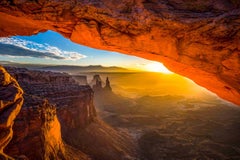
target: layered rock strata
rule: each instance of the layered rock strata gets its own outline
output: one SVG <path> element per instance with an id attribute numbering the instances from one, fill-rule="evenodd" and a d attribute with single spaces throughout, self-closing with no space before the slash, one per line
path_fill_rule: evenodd
<path id="1" fill-rule="evenodd" d="M 16 78 L 26 93 L 24 96 L 26 100 L 23 107 L 28 107 L 28 105 L 32 103 L 34 97 L 43 99 L 47 98 L 51 104 L 56 104 L 58 117 L 62 125 L 66 125 L 66 127 L 78 127 L 83 128 L 90 123 L 91 123 L 96 115 L 96 112 L 92 102 L 93 92 L 89 85 L 79 85 L 73 78 L 73 77 L 65 73 L 61 73 L 40 71 L 33 71 L 22 68 L 15 68 L 7 67 L 8 71 Z"/>
<path id="2" fill-rule="evenodd" d="M 108 160 L 115 159 L 134 159 L 136 156 L 136 147 L 134 144 L 132 139 L 125 133 L 120 133 L 107 125 L 96 117 L 96 112 L 93 103 L 93 91 L 89 85 L 80 86 L 69 74 L 48 72 L 6 67 L 9 72 L 18 80 L 25 92 L 24 96 L 25 100 L 22 111 L 16 120 L 16 124 L 14 128 L 14 137 L 6 150 L 8 154 L 13 156 L 24 155 L 31 159 L 88 159 L 90 157 L 94 159 Z M 46 97 L 50 103 L 42 102 Z M 52 104 L 56 104 L 56 108 Z M 59 122 L 60 122 L 61 128 L 60 130 Z M 32 149 L 36 147 L 40 149 Z"/>
<path id="3" fill-rule="evenodd" d="M 6 152 L 17 159 L 24 156 L 27 159 L 52 160 L 50 159 L 80 159 L 87 160 L 88 156 L 83 153 L 72 148 L 65 144 L 62 139 L 61 132 L 61 126 L 57 117 L 56 106 L 49 104 L 48 100 L 44 100 L 35 97 L 31 99 L 32 103 L 27 107 L 23 107 L 17 119 L 13 128 L 14 136 L 12 140 L 6 148 Z"/>
<path id="4" fill-rule="evenodd" d="M 189 0 L 161 0 L 157 1 L 153 0 L 139 0 L 135 1 L 131 0 L 111 1 L 107 0 L 91 1 L 79 1 L 73 0 L 65 1 L 43 0 L 39 1 L 17 0 L 1 0 L 0 5 L 0 36 L 23 35 L 30 35 L 48 30 L 52 30 L 60 33 L 66 37 L 77 43 L 96 48 L 114 51 L 137 56 L 152 60 L 163 62 L 172 71 L 187 77 L 217 94 L 221 97 L 234 103 L 240 104 L 240 66 L 240 2 L 235 0 L 209 0 L 211 1 L 199 0 L 195 1 Z"/>
<path id="5" fill-rule="evenodd" d="M 11 143 L 7 146 L 6 152 L 9 152 L 11 155 L 16 157 L 20 155 L 24 155 L 30 159 L 64 159 L 65 151 L 63 143 L 61 137 L 60 124 L 58 121 L 56 114 L 56 110 L 55 106 L 51 105 L 46 101 L 44 102 L 40 99 L 32 99 L 33 101 L 32 106 L 24 107 L 21 111 L 17 119 L 16 120 L 16 124 L 13 128 L 14 132 L 14 137 Z"/>
<path id="6" fill-rule="evenodd" d="M 20 111 L 21 108 L 23 103 L 23 91 L 15 79 L 11 77 L 7 71 L 1 66 L 0 67 L 0 159 L 13 159 L 4 153 L 4 149 L 8 144 L 12 138 L 13 136 L 13 132 L 12 128 L 16 117 Z"/>
<path id="7" fill-rule="evenodd" d="M 19 155 L 23 155 L 30 159 L 89 159 L 87 155 L 76 149 L 64 143 L 62 139 L 67 131 L 73 128 L 83 128 L 92 122 L 96 115 L 92 100 L 93 93 L 90 87 L 78 85 L 76 81 L 70 76 L 66 74 L 40 71 L 32 71 L 21 68 L 14 68 L 6 67 L 13 77 L 17 79 L 25 92 L 24 96 L 25 100 L 22 110 L 15 121 L 16 124 L 13 129 L 14 135 L 13 139 L 6 149 L 7 153 L 17 158 Z M 42 102 L 46 97 L 49 101 Z"/>

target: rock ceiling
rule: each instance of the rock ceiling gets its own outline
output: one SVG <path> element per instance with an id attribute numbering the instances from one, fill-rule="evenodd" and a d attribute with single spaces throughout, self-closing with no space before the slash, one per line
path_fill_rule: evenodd
<path id="1" fill-rule="evenodd" d="M 1 0 L 0 5 L 0 37 L 16 35 L 30 35 L 49 30 L 55 31 L 63 35 L 74 42 L 91 47 L 101 49 L 115 51 L 148 59 L 162 62 L 166 66 L 172 71 L 187 77 L 221 97 L 236 104 L 240 105 L 240 1 L 232 0 L 197 0 L 195 1 L 189 0 L 121 0 L 117 1 L 109 0 L 48 0 Z"/>

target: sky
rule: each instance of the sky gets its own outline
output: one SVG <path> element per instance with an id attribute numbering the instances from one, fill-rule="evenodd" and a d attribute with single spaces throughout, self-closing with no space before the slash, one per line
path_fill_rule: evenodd
<path id="1" fill-rule="evenodd" d="M 9 61 L 21 63 L 45 64 L 68 65 L 78 65 L 82 66 L 91 65 L 114 66 L 119 66 L 127 68 L 138 69 L 142 69 L 155 71 L 164 70 L 164 66 L 160 63 L 147 60 L 137 57 L 128 55 L 120 54 L 120 53 L 94 49 L 71 42 L 70 40 L 65 38 L 61 35 L 55 32 L 51 31 L 46 32 L 37 34 L 38 35 L 26 36 L 17 36 L 5 38 L 0 38 L 0 61 Z"/>
<path id="2" fill-rule="evenodd" d="M 51 31 L 46 32 L 37 34 L 38 35 L 26 36 L 17 36 L 0 38 L 0 61 L 7 61 L 21 63 L 40 64 L 63 65 L 74 65 L 85 66 L 92 65 L 113 66 L 117 66 L 131 69 L 146 70 L 144 71 L 158 72 L 166 74 L 174 74 L 171 72 L 161 63 L 152 61 L 137 57 L 109 51 L 99 50 L 91 48 L 81 45 L 75 43 L 65 38 L 61 35 L 55 32 Z"/>

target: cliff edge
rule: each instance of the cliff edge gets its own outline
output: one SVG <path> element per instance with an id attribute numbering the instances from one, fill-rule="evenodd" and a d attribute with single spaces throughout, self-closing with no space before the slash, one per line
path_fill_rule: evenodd
<path id="1" fill-rule="evenodd" d="M 109 160 L 114 159 L 121 159 L 128 160 L 136 158 L 136 147 L 131 137 L 126 133 L 120 132 L 110 127 L 98 118 L 93 101 L 93 91 L 89 85 L 79 85 L 77 81 L 75 81 L 73 77 L 65 73 L 61 73 L 40 71 L 34 71 L 22 68 L 5 67 L 11 75 L 17 78 L 19 83 L 24 90 L 25 94 L 24 95 L 25 101 L 19 115 L 16 119 L 13 129 L 14 133 L 14 137 L 6 149 L 6 153 L 15 157 L 23 155 L 30 159 L 79 159 L 83 160 L 92 158 L 93 159 Z M 43 100 L 47 98 L 49 102 Z M 36 147 L 37 149 L 32 149 Z"/>

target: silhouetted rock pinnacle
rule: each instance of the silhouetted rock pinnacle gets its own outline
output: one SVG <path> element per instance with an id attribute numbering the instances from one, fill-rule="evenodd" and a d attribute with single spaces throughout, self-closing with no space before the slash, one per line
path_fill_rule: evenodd
<path id="1" fill-rule="evenodd" d="M 104 88 L 104 90 L 108 91 L 112 91 L 112 87 L 111 89 L 109 78 L 107 76 L 106 80 L 106 84 Z"/>
<path id="2" fill-rule="evenodd" d="M 113 91 L 112 90 L 112 89 L 110 85 L 110 82 L 108 76 L 106 79 L 106 84 L 103 88 L 102 81 L 100 75 L 94 75 L 93 80 L 91 82 L 92 88 L 96 94 L 96 92 Z"/>

